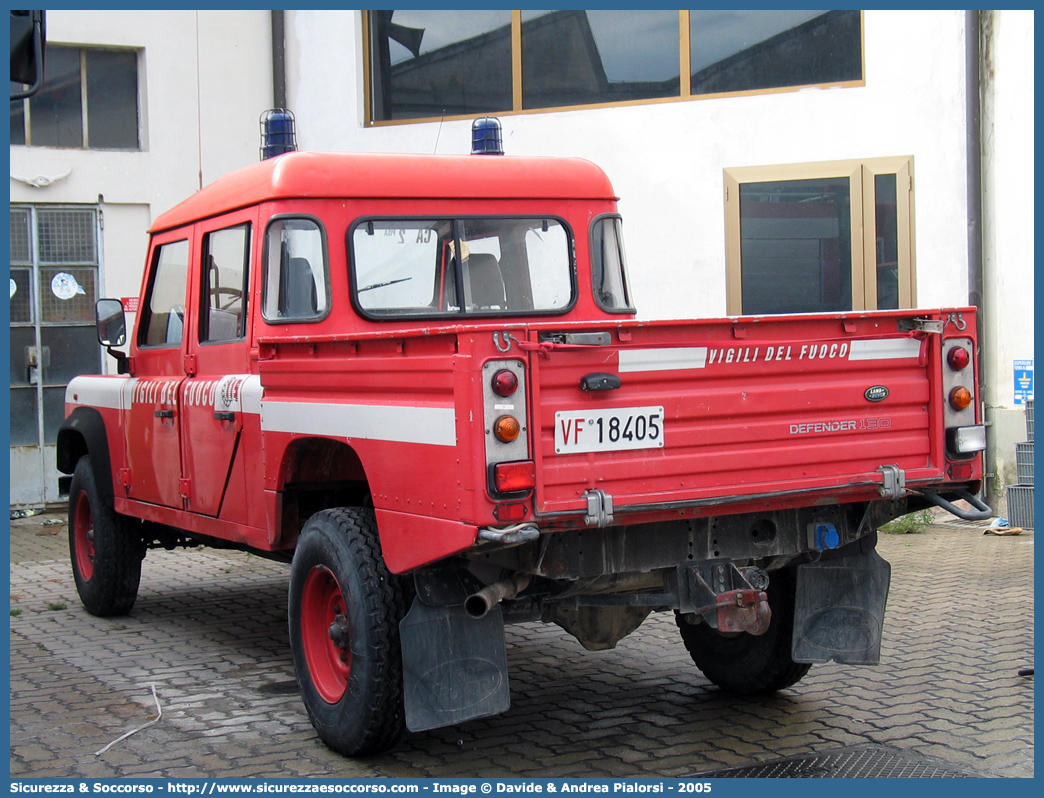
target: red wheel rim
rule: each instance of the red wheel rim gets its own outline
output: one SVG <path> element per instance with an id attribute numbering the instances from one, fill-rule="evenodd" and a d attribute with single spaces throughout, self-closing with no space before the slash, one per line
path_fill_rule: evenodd
<path id="1" fill-rule="evenodd" d="M 90 505 L 87 495 L 81 491 L 78 496 L 74 512 L 73 523 L 73 533 L 75 552 L 75 562 L 77 570 L 82 580 L 89 582 L 93 575 L 94 560 L 95 554 L 93 540 L 93 522 Z"/>
<path id="2" fill-rule="evenodd" d="M 320 697 L 329 704 L 337 703 L 345 694 L 351 667 L 351 658 L 346 614 L 347 608 L 340 586 L 332 573 L 324 566 L 314 566 L 307 575 L 303 588 L 300 623 L 302 642 L 309 676 Z"/>

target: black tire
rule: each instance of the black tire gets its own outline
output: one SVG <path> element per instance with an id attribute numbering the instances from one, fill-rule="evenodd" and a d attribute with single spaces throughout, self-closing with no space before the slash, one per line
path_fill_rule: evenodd
<path id="1" fill-rule="evenodd" d="M 407 612 L 412 595 L 412 581 L 391 574 L 383 561 L 373 509 L 352 507 L 324 510 L 312 516 L 302 530 L 293 559 L 289 589 L 288 609 L 291 650 L 301 694 L 313 727 L 327 746 L 344 755 L 359 756 L 387 751 L 397 745 L 406 732 L 399 622 Z"/>
<path id="2" fill-rule="evenodd" d="M 146 546 L 133 521 L 119 514 L 99 493 L 89 456 L 82 456 L 76 464 L 70 486 L 68 527 L 71 565 L 78 594 L 83 605 L 90 614 L 102 617 L 124 615 L 130 612 L 136 600 Z"/>
<path id="3" fill-rule="evenodd" d="M 690 625 L 679 616 L 677 620 L 683 641 L 694 663 L 710 681 L 727 692 L 739 695 L 767 694 L 792 686 L 802 679 L 811 668 L 811 664 L 795 662 L 791 657 L 796 582 L 792 569 L 783 569 L 772 573 L 768 594 L 772 615 L 768 630 L 760 636 L 743 633 L 723 635 L 705 623 Z"/>

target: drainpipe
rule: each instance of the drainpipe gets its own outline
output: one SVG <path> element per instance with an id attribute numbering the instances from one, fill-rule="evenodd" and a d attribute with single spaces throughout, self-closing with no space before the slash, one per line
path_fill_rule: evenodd
<path id="1" fill-rule="evenodd" d="M 968 255 L 968 273 L 969 303 L 979 309 L 979 320 L 980 350 L 983 332 L 981 318 L 983 307 L 983 276 L 982 185 L 980 67 L 980 13 L 990 13 L 967 9 L 965 13 L 966 27 L 966 75 L 967 191 Z M 983 376 L 982 362 L 980 358 L 980 380 Z"/>
<path id="2" fill-rule="evenodd" d="M 966 130 L 968 285 L 968 304 L 977 308 L 979 349 L 977 367 L 980 389 L 980 404 L 983 421 L 989 424 L 993 419 L 985 397 L 987 392 L 985 361 L 988 356 L 989 335 L 985 322 L 987 310 L 984 306 L 983 207 L 982 181 L 983 175 L 981 120 L 981 43 L 983 16 L 991 11 L 965 10 L 966 45 L 965 49 L 966 111 Z M 989 497 L 991 479 L 996 473 L 996 454 L 994 446 L 988 446 L 985 456 L 982 494 Z"/>
<path id="3" fill-rule="evenodd" d="M 286 87 L 285 42 L 285 12 L 281 10 L 271 10 L 273 84 L 273 108 L 287 108 Z"/>

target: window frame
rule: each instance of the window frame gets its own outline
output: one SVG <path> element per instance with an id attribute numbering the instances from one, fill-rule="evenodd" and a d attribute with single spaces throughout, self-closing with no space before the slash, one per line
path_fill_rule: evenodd
<path id="1" fill-rule="evenodd" d="M 598 308 L 607 313 L 623 315 L 635 315 L 637 311 L 634 305 L 627 266 L 626 249 L 623 242 L 622 229 L 622 216 L 618 213 L 604 213 L 594 216 L 589 225 L 589 260 L 591 271 L 591 285 L 592 295 Z M 616 219 L 620 225 L 619 245 L 622 258 L 621 267 L 621 277 L 623 289 L 628 305 L 619 307 L 609 307 L 603 303 L 596 281 L 595 267 L 596 263 L 595 254 L 596 227 L 610 219 Z"/>
<path id="2" fill-rule="evenodd" d="M 77 145 L 37 145 L 32 142 L 32 116 L 31 107 L 32 97 L 22 98 L 23 143 L 12 146 L 44 147 L 121 152 L 140 152 L 144 150 L 144 128 L 142 87 L 141 48 L 115 47 L 91 47 L 76 45 L 52 44 L 48 43 L 48 47 L 58 48 L 77 52 L 79 64 L 81 131 L 81 143 Z M 90 144 L 89 115 L 90 94 L 87 88 L 90 82 L 87 71 L 88 52 L 108 52 L 133 54 L 135 59 L 135 131 L 136 145 L 132 147 L 93 146 Z"/>
<path id="3" fill-rule="evenodd" d="M 374 55 L 371 40 L 371 10 L 361 10 L 364 112 L 364 127 L 373 127 L 472 119 L 478 114 L 493 114 L 507 116 L 681 102 L 696 100 L 717 99 L 796 92 L 811 88 L 857 88 L 866 86 L 865 47 L 865 12 L 861 9 L 859 23 L 861 78 L 857 80 L 839 81 L 737 91 L 691 94 L 690 10 L 679 10 L 679 96 L 539 108 L 524 108 L 522 80 L 522 10 L 511 10 L 511 34 L 512 108 L 508 110 L 490 109 L 467 114 L 387 120 L 375 120 L 374 115 Z"/>
<path id="4" fill-rule="evenodd" d="M 913 156 L 902 156 L 805 163 L 727 168 L 723 170 L 725 209 L 726 257 L 726 313 L 731 316 L 743 315 L 740 198 L 740 185 L 752 183 L 840 178 L 849 179 L 851 206 L 851 278 L 853 311 L 877 309 L 877 269 L 875 176 L 887 174 L 896 174 L 896 207 L 898 258 L 898 306 L 902 309 L 915 307 L 916 282 L 914 231 Z"/>
<path id="5" fill-rule="evenodd" d="M 249 221 L 243 221 L 229 226 L 207 231 L 203 234 L 201 244 L 198 323 L 197 336 L 198 343 L 202 346 L 221 345 L 245 341 L 249 325 L 250 272 L 253 237 L 253 224 Z M 209 314 L 210 272 L 206 265 L 210 250 L 210 240 L 213 235 L 245 228 L 245 244 L 243 256 L 241 294 L 242 305 L 237 326 L 237 335 L 229 338 L 209 338 L 210 333 Z"/>
<path id="6" fill-rule="evenodd" d="M 564 218 L 555 214 L 443 214 L 367 216 L 357 218 L 349 225 L 345 238 L 351 303 L 357 314 L 367 320 L 378 322 L 424 320 L 465 322 L 478 319 L 521 317 L 555 317 L 564 315 L 573 310 L 579 299 L 575 237 L 572 229 Z M 352 243 L 355 230 L 369 222 L 450 221 L 454 226 L 454 240 L 459 240 L 461 231 L 472 220 L 490 221 L 503 220 L 515 221 L 543 219 L 556 221 L 562 228 L 566 236 L 570 289 L 570 301 L 560 309 L 536 309 L 468 311 L 462 302 L 459 312 L 409 313 L 400 313 L 393 311 L 375 312 L 362 306 L 358 299 L 355 253 Z M 462 274 L 458 269 L 456 274 L 458 297 L 464 288 Z"/>
<path id="7" fill-rule="evenodd" d="M 186 346 L 190 297 L 189 286 L 193 260 L 193 237 L 190 229 L 182 229 L 169 238 L 154 242 L 152 249 L 148 280 L 139 310 L 137 323 L 136 348 L 140 350 L 179 350 Z M 152 302 L 159 273 L 160 260 L 164 248 L 174 246 L 184 242 L 187 251 L 184 280 L 184 315 L 182 319 L 182 332 L 179 341 L 166 341 L 148 344 L 148 335 L 153 316 Z"/>
<path id="8" fill-rule="evenodd" d="M 283 213 L 274 215 L 265 220 L 262 246 L 260 300 L 260 316 L 267 325 L 276 326 L 287 324 L 312 324 L 320 322 L 329 317 L 333 307 L 333 296 L 331 290 L 330 260 L 327 230 L 321 219 L 313 214 L 301 213 Z M 269 279 L 269 249 L 270 231 L 273 223 L 286 221 L 289 220 L 308 221 L 315 224 L 320 234 L 323 262 L 324 282 L 326 294 L 326 309 L 317 316 L 270 318 L 266 315 Z"/>

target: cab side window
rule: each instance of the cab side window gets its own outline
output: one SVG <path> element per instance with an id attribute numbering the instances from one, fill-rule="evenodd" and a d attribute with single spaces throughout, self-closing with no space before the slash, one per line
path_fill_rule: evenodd
<path id="1" fill-rule="evenodd" d="M 189 255 L 189 243 L 187 239 L 159 245 L 154 251 L 152 271 L 139 327 L 138 346 L 169 346 L 178 345 L 182 342 L 185 310 L 186 285 Z"/>
<path id="2" fill-rule="evenodd" d="M 212 342 L 235 340 L 244 338 L 246 327 L 246 309 L 249 280 L 248 270 L 250 247 L 250 224 L 243 224 L 238 226 L 212 232 L 206 235 L 203 242 L 202 311 L 200 315 L 200 342 Z"/>
<path id="3" fill-rule="evenodd" d="M 274 323 L 315 321 L 326 317 L 330 307 L 326 238 L 324 230 L 316 220 L 309 218 L 278 218 L 271 221 L 266 232 L 264 262 L 262 316 L 266 321 Z"/>

